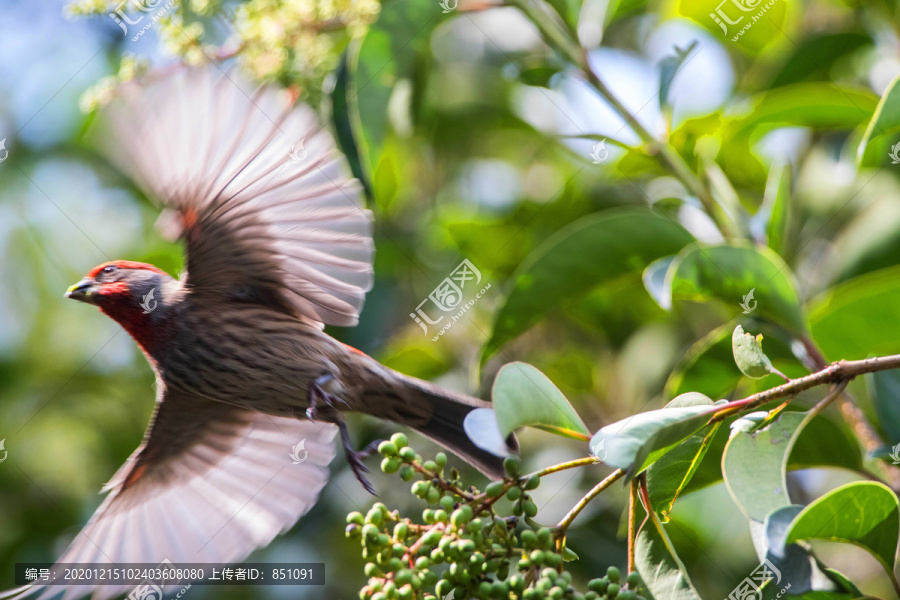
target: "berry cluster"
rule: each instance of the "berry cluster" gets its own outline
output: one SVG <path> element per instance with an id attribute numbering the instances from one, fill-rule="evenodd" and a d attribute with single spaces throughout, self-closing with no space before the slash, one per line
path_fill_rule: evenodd
<path id="1" fill-rule="evenodd" d="M 633 572 L 621 586 L 619 570 L 611 566 L 605 577 L 590 581 L 587 592 L 576 591 L 563 563 L 578 557 L 565 546 L 565 539 L 558 530 L 544 527 L 533 521 L 539 509 L 528 493 L 540 485 L 538 475 L 521 476 L 517 458 L 507 458 L 504 464 L 507 475 L 502 481 L 492 482 L 482 491 L 472 486 L 463 489 L 457 469 L 447 469 L 447 456 L 441 452 L 427 462 L 409 445 L 406 435 L 397 433 L 378 447 L 383 458 L 381 468 L 386 474 L 398 473 L 403 481 L 412 481 L 411 493 L 428 504 L 419 523 L 378 502 L 366 514 L 351 512 L 347 518 L 346 537 L 360 540 L 368 582 L 360 592 L 360 600 L 381 600 L 494 599 L 534 600 L 545 599 L 596 600 L 600 598 L 636 600 L 640 581 Z M 504 496 L 511 504 L 511 515 L 499 514 L 496 504 Z"/>

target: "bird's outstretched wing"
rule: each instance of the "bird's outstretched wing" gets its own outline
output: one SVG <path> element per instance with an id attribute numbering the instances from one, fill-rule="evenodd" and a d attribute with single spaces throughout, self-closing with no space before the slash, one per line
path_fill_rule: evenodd
<path id="1" fill-rule="evenodd" d="M 363 207 L 360 183 L 350 175 L 347 162 L 308 105 L 291 106 L 287 92 L 265 87 L 253 91 L 233 73 L 225 73 L 214 67 L 183 69 L 171 76 L 145 86 L 134 84 L 123 88 L 121 97 L 110 104 L 98 130 L 112 160 L 168 209 L 162 218 L 167 231 L 183 237 L 187 245 L 188 283 L 196 293 L 234 297 L 278 307 L 323 324 L 347 326 L 356 325 L 365 294 L 372 285 L 372 217 Z"/>
<path id="2" fill-rule="evenodd" d="M 188 563 L 231 563 L 242 560 L 256 548 L 269 544 L 274 537 L 290 527 L 314 505 L 328 478 L 327 466 L 335 454 L 333 439 L 338 428 L 332 424 L 268 416 L 179 393 L 164 394 L 142 444 L 107 484 L 108 496 L 57 563 L 151 563 L 156 565 L 168 560 L 176 565 Z M 134 585 L 72 586 L 26 587 L 13 597 L 56 598 L 61 592 L 66 600 L 92 594 L 93 600 L 103 600 L 128 594 Z M 292 448 L 302 441 L 304 452 L 300 462 L 291 457 Z"/>

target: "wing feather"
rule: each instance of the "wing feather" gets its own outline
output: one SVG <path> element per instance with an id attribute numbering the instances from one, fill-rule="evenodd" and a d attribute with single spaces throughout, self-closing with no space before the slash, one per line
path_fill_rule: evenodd
<path id="1" fill-rule="evenodd" d="M 124 88 L 122 97 L 109 106 L 102 134 L 112 160 L 171 212 L 165 215 L 166 230 L 184 238 L 187 249 L 187 281 L 192 292 L 228 298 L 252 299 L 276 306 L 315 322 L 343 326 L 355 325 L 373 279 L 372 216 L 363 206 L 362 187 L 350 174 L 346 160 L 336 149 L 331 135 L 320 127 L 315 113 L 305 105 L 291 106 L 283 92 L 263 87 L 248 95 L 234 73 L 222 74 L 214 68 L 182 69 L 174 75 L 142 87 L 135 84 Z M 297 164 L 290 155 L 300 142 L 307 156 Z"/>

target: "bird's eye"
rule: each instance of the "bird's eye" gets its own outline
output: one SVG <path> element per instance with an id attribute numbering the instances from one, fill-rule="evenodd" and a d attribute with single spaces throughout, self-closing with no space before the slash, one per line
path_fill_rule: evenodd
<path id="1" fill-rule="evenodd" d="M 109 274 L 114 272 L 119 268 L 114 265 L 109 265 L 105 267 L 100 271 L 104 274 Z"/>

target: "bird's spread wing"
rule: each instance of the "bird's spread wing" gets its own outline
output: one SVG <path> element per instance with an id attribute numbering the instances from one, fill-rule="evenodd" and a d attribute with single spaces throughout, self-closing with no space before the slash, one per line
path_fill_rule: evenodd
<path id="1" fill-rule="evenodd" d="M 231 563 L 243 559 L 253 550 L 268 543 L 291 526 L 313 506 L 328 477 L 327 466 L 335 454 L 333 441 L 337 428 L 332 424 L 267 416 L 182 394 L 168 392 L 158 408 L 143 442 L 109 482 L 107 498 L 57 563 L 163 563 Z M 127 593 L 135 586 L 102 585 L 94 589 L 84 586 L 27 588 L 20 597 L 54 598 L 65 588 L 64 599 L 76 598 L 93 593 L 94 600 L 103 600 Z M 291 452 L 302 441 L 301 450 Z"/>
<path id="2" fill-rule="evenodd" d="M 362 207 L 361 185 L 350 176 L 347 163 L 308 105 L 291 106 L 287 93 L 270 88 L 247 91 L 236 75 L 212 68 L 186 69 L 148 86 L 131 85 L 108 109 L 104 127 L 98 129 L 113 161 L 170 210 L 163 216 L 169 231 L 183 236 L 187 245 L 188 284 L 201 293 L 228 295 L 280 307 L 321 323 L 344 326 L 355 325 L 373 277 L 372 264 L 371 214 Z"/>

